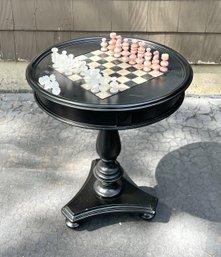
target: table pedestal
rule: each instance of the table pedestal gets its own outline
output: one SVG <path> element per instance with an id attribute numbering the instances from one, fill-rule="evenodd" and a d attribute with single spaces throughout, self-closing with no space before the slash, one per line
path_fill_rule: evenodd
<path id="1" fill-rule="evenodd" d="M 85 219 L 93 216 L 107 213 L 122 212 L 132 212 L 141 214 L 141 217 L 148 220 L 152 219 L 155 215 L 158 198 L 157 198 L 146 193 L 137 187 L 134 183 L 129 181 L 123 174 L 124 173 L 123 169 L 116 160 L 121 150 L 121 146 L 119 134 L 117 130 L 100 130 L 98 136 L 96 145 L 96 149 L 100 159 L 92 161 L 92 163 L 89 175 L 83 186 L 77 194 L 67 205 L 62 208 L 62 212 L 66 218 L 66 225 L 71 228 L 75 228 L 79 226 L 79 222 Z"/>

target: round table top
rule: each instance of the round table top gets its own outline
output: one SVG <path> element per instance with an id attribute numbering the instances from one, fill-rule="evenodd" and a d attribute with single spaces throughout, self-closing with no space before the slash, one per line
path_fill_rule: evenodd
<path id="1" fill-rule="evenodd" d="M 51 56 L 51 47 L 47 49 L 33 60 L 29 65 L 26 72 L 26 77 L 28 82 L 34 91 L 37 101 L 43 109 L 53 116 L 69 123 L 86 127 L 109 128 L 124 128 L 124 125 L 119 125 L 115 123 L 103 125 L 91 120 L 79 121 L 72 115 L 67 117 L 61 113 L 53 113 L 58 106 L 62 108 L 68 108 L 69 111 L 75 109 L 75 110 L 98 112 L 128 112 L 142 110 L 150 108 L 162 108 L 164 103 L 170 103 L 169 109 L 172 108 L 171 104 L 176 105 L 175 111 L 182 102 L 184 96 L 184 92 L 191 82 L 193 74 L 191 67 L 185 59 L 177 52 L 167 47 L 160 44 L 148 41 L 142 40 L 146 43 L 146 47 L 157 50 L 161 53 L 168 53 L 170 57 L 169 64 L 169 72 L 163 75 L 107 98 L 101 99 L 90 92 L 79 86 L 73 86 L 74 82 L 57 72 L 52 70 L 50 65 L 52 65 Z M 101 37 L 94 37 L 71 40 L 52 46 L 59 48 L 59 52 L 64 50 L 77 56 L 100 49 Z M 61 89 L 61 93 L 57 96 L 42 88 L 38 81 L 39 77 L 55 73 Z M 154 123 L 155 116 L 151 122 L 150 119 L 147 123 Z M 53 102 L 56 106 L 51 107 Z M 125 128 L 131 127 L 127 124 Z M 176 103 L 179 99 L 180 104 Z M 165 109 L 165 112 L 170 111 Z M 143 125 L 146 123 L 143 120 Z"/>

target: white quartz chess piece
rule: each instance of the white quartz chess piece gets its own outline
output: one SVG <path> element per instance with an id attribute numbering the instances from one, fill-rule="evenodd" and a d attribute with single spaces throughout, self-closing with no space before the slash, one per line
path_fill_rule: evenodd
<path id="1" fill-rule="evenodd" d="M 113 94 L 118 92 L 118 90 L 119 92 L 117 79 L 118 78 L 114 77 L 113 76 L 112 81 L 110 84 L 111 89 L 110 87 L 110 92 L 113 93 Z"/>
<path id="2" fill-rule="evenodd" d="M 59 95 L 61 91 L 59 85 L 60 84 L 56 81 L 52 81 L 54 82 L 51 82 L 52 86 L 52 93 L 55 95 Z"/>
<path id="3" fill-rule="evenodd" d="M 59 57 L 58 48 L 55 48 L 55 47 L 51 49 L 52 52 L 51 57 L 53 65 L 52 64 L 53 68 L 57 68 L 58 66 L 58 61 Z"/>
<path id="4" fill-rule="evenodd" d="M 109 76 L 103 76 L 100 78 L 100 82 L 99 89 L 101 92 L 107 92 L 105 91 L 109 90 L 110 86 L 109 83 L 110 79 Z"/>

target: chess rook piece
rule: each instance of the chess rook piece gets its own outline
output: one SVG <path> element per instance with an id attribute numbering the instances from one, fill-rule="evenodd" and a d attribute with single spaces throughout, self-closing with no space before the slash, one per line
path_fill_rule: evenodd
<path id="1" fill-rule="evenodd" d="M 114 51 L 114 57 L 119 58 L 121 55 L 121 49 L 122 51 L 120 39 L 118 39 L 116 43 L 116 45 Z"/>
<path id="2" fill-rule="evenodd" d="M 102 41 L 100 45 L 101 45 L 101 50 L 102 52 L 106 52 L 108 49 L 107 50 L 108 43 L 106 42 L 106 38 L 102 38 Z"/>
<path id="3" fill-rule="evenodd" d="M 164 61 L 169 61 L 169 54 L 165 53 L 161 55 L 161 59 Z"/>
<path id="4" fill-rule="evenodd" d="M 168 71 L 169 61 L 168 62 L 169 58 L 169 54 L 162 54 L 161 57 L 162 61 L 160 63 L 160 71 L 164 73 L 166 73 Z"/>

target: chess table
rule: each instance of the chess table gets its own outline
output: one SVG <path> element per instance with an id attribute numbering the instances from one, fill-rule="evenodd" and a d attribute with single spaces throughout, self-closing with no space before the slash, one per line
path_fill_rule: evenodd
<path id="1" fill-rule="evenodd" d="M 177 110 L 181 105 L 184 99 L 185 91 L 190 84 L 192 80 L 193 73 L 191 67 L 188 63 L 180 54 L 169 48 L 163 45 L 148 41 L 145 41 L 148 46 L 162 53 L 168 53 L 170 56 L 169 72 L 161 76 L 157 77 L 118 93 L 109 97 L 101 98 L 93 94 L 74 81 L 64 76 L 59 72 L 51 68 L 51 47 L 47 49 L 33 60 L 27 68 L 26 73 L 27 80 L 34 92 L 35 99 L 40 108 L 49 115 L 65 123 L 84 128 L 99 130 L 96 143 L 96 148 L 99 158 L 92 161 L 91 167 L 88 177 L 80 190 L 73 199 L 62 208 L 62 212 L 66 219 L 66 225 L 71 228 L 76 228 L 83 220 L 94 216 L 109 213 L 124 212 L 136 213 L 140 214 L 143 219 L 150 220 L 155 216 L 158 199 L 154 196 L 150 195 L 143 191 L 133 182 L 127 177 L 117 158 L 121 150 L 121 144 L 118 130 L 133 129 L 152 124 L 161 120 L 169 116 Z M 69 53 L 73 53 L 77 57 L 100 49 L 101 37 L 94 37 L 71 40 L 55 45 L 60 51 L 65 50 Z M 38 78 L 44 75 L 50 75 L 55 74 L 61 89 L 60 95 L 54 95 L 40 86 L 38 82 Z"/>

